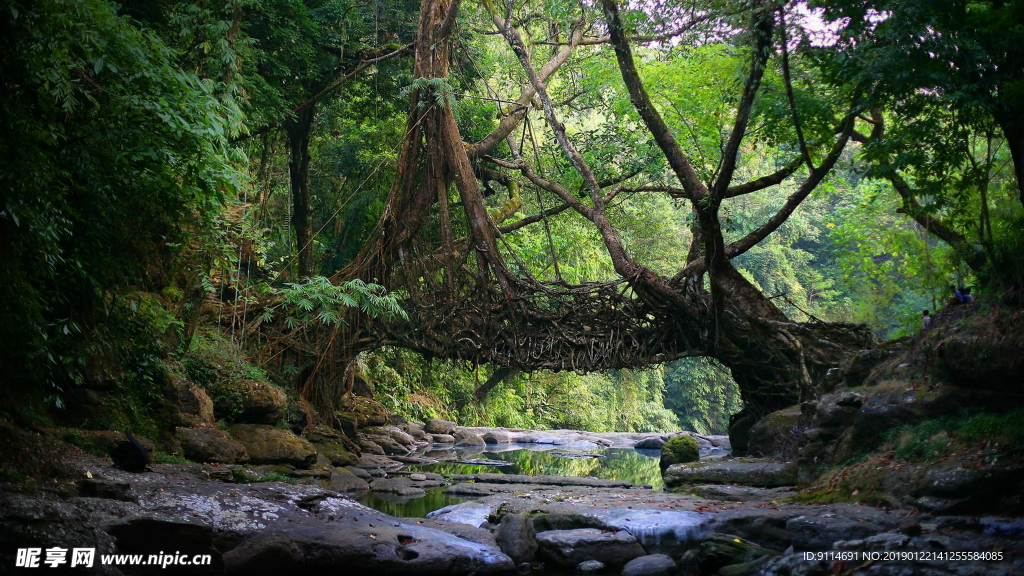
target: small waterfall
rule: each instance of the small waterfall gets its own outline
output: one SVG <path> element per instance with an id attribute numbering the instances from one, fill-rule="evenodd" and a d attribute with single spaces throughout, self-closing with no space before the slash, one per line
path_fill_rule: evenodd
<path id="1" fill-rule="evenodd" d="M 595 515 L 608 526 L 628 531 L 650 552 L 670 552 L 685 548 L 700 541 L 708 533 L 707 526 L 710 519 L 707 514 L 689 511 L 683 511 L 648 509 L 638 509 L 624 510 L 620 508 L 597 512 Z"/>

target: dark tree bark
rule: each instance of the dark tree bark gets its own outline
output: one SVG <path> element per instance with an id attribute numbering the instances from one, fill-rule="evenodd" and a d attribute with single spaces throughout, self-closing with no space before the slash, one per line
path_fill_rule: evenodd
<path id="1" fill-rule="evenodd" d="M 1024 119 L 1017 115 L 1013 115 L 1006 117 L 997 117 L 997 121 L 1001 128 L 1006 139 L 1010 151 L 1019 194 L 1020 201 L 1024 206 Z"/>
<path id="2" fill-rule="evenodd" d="M 310 105 L 297 113 L 294 118 L 287 121 L 285 127 L 290 151 L 289 168 L 292 196 L 292 226 L 295 232 L 298 276 L 303 277 L 313 274 L 314 264 L 311 200 L 309 188 L 309 175 L 310 155 L 309 148 L 316 105 Z"/>
<path id="3" fill-rule="evenodd" d="M 519 373 L 518 369 L 505 367 L 499 367 L 494 370 L 489 378 L 482 384 L 474 390 L 473 397 L 476 402 L 481 403 L 485 400 L 490 391 L 502 382 L 511 377 L 513 377 Z"/>

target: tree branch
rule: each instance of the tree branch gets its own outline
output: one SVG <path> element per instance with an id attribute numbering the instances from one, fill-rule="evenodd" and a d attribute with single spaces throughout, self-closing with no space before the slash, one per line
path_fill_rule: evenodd
<path id="1" fill-rule="evenodd" d="M 849 140 L 853 125 L 855 115 L 849 114 L 846 119 L 840 135 L 827 156 L 819 167 L 813 171 L 798 189 L 772 217 L 761 226 L 738 240 L 725 247 L 725 258 L 732 259 L 744 253 L 753 247 L 781 226 L 803 201 L 820 183 L 831 170 L 839 159 Z M 706 269 L 705 262 L 700 259 L 689 264 L 673 277 L 672 282 L 676 283 L 687 277 L 703 273 Z"/>
<path id="2" fill-rule="evenodd" d="M 762 5 L 754 18 L 753 31 L 755 38 L 749 73 L 737 112 L 732 131 L 722 153 L 722 165 L 712 189 L 713 197 L 717 200 L 723 198 L 733 176 L 738 163 L 739 147 L 745 135 L 754 103 L 772 46 L 772 35 L 774 23 L 774 12 L 770 6 Z M 603 0 L 608 3 L 614 0 Z"/>
<path id="3" fill-rule="evenodd" d="M 638 74 L 628 40 L 624 32 L 618 10 L 616 0 L 602 0 L 602 5 L 609 28 L 611 41 L 614 47 L 621 74 L 630 94 L 630 100 L 666 158 L 689 197 L 696 200 L 707 196 L 707 189 L 696 173 L 688 158 L 683 153 L 681 148 L 665 122 L 653 104 Z"/>
<path id="4" fill-rule="evenodd" d="M 492 153 L 503 140 L 516 129 L 528 113 L 531 102 L 536 94 L 536 90 L 532 84 L 527 84 L 522 90 L 509 114 L 503 117 L 495 129 L 478 142 L 470 146 L 467 152 L 471 159 L 476 159 Z M 582 35 L 579 29 L 574 29 L 570 36 L 570 43 L 557 52 L 537 73 L 542 83 L 546 82 L 568 59 Z"/>
<path id="5" fill-rule="evenodd" d="M 798 170 L 803 163 L 802 158 L 798 157 L 774 173 L 739 185 L 729 187 L 726 191 L 723 197 L 728 198 L 749 194 L 779 184 L 788 177 Z"/>

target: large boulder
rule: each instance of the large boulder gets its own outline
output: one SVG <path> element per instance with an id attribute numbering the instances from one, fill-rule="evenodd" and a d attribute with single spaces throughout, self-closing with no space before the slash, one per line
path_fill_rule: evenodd
<path id="1" fill-rule="evenodd" d="M 336 468 L 331 473 L 329 484 L 329 489 L 339 492 L 364 492 L 369 490 L 369 484 L 365 479 L 358 476 L 351 471 L 345 468 Z"/>
<path id="2" fill-rule="evenodd" d="M 770 414 L 758 421 L 750 430 L 747 453 L 752 456 L 775 456 L 780 455 L 795 456 L 801 442 L 802 432 L 801 423 L 804 417 L 800 406 L 793 406 Z"/>
<path id="3" fill-rule="evenodd" d="M 367 436 L 359 436 L 356 440 L 356 442 L 363 453 L 381 456 L 384 456 L 385 453 L 382 447 Z"/>
<path id="4" fill-rule="evenodd" d="M 543 560 L 567 568 L 574 568 L 584 561 L 596 560 L 610 567 L 622 566 L 634 558 L 647 554 L 635 537 L 627 531 L 610 532 L 594 528 L 581 528 L 570 530 L 554 530 L 537 533 L 537 541 L 539 548 L 539 557 Z"/>
<path id="5" fill-rule="evenodd" d="M 361 434 L 360 435 L 361 440 L 368 440 L 381 447 L 385 455 L 404 455 L 409 453 L 410 449 L 397 442 L 388 435 L 376 434 Z"/>
<path id="6" fill-rule="evenodd" d="M 259 424 L 277 424 L 285 416 L 287 401 L 285 391 L 265 381 L 247 378 L 238 380 L 224 381 L 209 385 L 207 389 L 213 400 L 214 413 L 217 418 L 232 422 Z"/>
<path id="7" fill-rule="evenodd" d="M 370 490 L 374 492 L 384 492 L 406 497 L 421 497 L 426 495 L 425 489 L 409 478 L 382 478 L 371 481 L 369 485 Z"/>
<path id="8" fill-rule="evenodd" d="M 440 419 L 428 419 L 425 424 L 425 432 L 432 434 L 453 435 L 456 428 L 456 423 L 454 422 Z"/>
<path id="9" fill-rule="evenodd" d="M 637 449 L 662 449 L 664 446 L 666 441 L 662 438 L 658 436 L 652 436 L 639 440 L 633 447 Z"/>
<path id="10" fill-rule="evenodd" d="M 243 424 L 236 424 L 230 428 L 229 432 L 233 438 L 243 445 L 253 464 L 289 464 L 298 468 L 304 468 L 312 465 L 316 460 L 317 453 L 313 445 L 306 440 L 297 436 L 289 430 L 265 425 Z"/>
<path id="11" fill-rule="evenodd" d="M 418 442 L 431 442 L 432 440 L 430 434 L 425 431 L 425 426 L 422 422 L 410 421 L 399 426 L 399 428 L 403 430 Z"/>
<path id="12" fill-rule="evenodd" d="M 1003 331 L 1003 334 L 958 334 L 946 339 L 938 346 L 937 353 L 953 384 L 962 387 L 993 390 L 1005 392 L 1020 392 L 1020 383 L 1024 381 L 1024 332 L 1024 316 L 1017 314 L 1016 334 L 1010 326 L 995 327 L 993 331 Z"/>
<path id="13" fill-rule="evenodd" d="M 371 398 L 352 395 L 342 396 L 338 403 L 338 417 L 343 420 L 352 421 L 359 427 L 388 425 L 389 420 L 387 411 L 382 404 Z"/>
<path id="14" fill-rule="evenodd" d="M 244 446 L 222 430 L 214 428 L 178 428 L 176 434 L 182 449 L 185 458 L 198 462 L 223 463 L 228 464 L 246 462 L 249 458 Z"/>
<path id="15" fill-rule="evenodd" d="M 169 371 L 176 396 L 176 411 L 173 418 L 173 425 L 180 427 L 212 427 L 215 421 L 213 401 L 206 391 L 191 382 L 176 370 Z"/>
<path id="16" fill-rule="evenodd" d="M 662 471 L 666 470 L 671 465 L 698 461 L 700 457 L 700 449 L 697 441 L 688 435 L 682 434 L 668 440 L 663 446 L 660 461 L 660 467 Z"/>
<path id="17" fill-rule="evenodd" d="M 495 430 L 486 432 L 481 436 L 486 444 L 496 444 L 511 443 L 511 437 L 509 433 L 502 430 Z"/>
<path id="18" fill-rule="evenodd" d="M 285 422 L 293 432 L 300 435 L 304 434 L 305 430 L 309 426 L 316 420 L 314 408 L 309 401 L 303 398 L 293 398 L 289 397 L 286 402 L 285 415 Z"/>
<path id="19" fill-rule="evenodd" d="M 417 442 L 415 438 L 398 427 L 394 426 L 383 426 L 379 427 L 370 427 L 361 429 L 359 433 L 364 434 L 385 436 L 403 446 L 408 447 L 416 446 Z"/>
<path id="20" fill-rule="evenodd" d="M 496 539 L 497 543 L 503 552 L 511 558 L 517 565 L 532 560 L 537 552 L 538 546 L 536 539 L 536 534 L 531 518 L 525 514 L 519 513 L 505 514 L 497 528 Z"/>
<path id="21" fill-rule="evenodd" d="M 485 446 L 485 440 L 478 434 L 464 430 L 458 430 L 454 436 L 456 446 Z"/>
<path id="22" fill-rule="evenodd" d="M 304 437 L 313 444 L 319 455 L 326 459 L 333 466 L 346 466 L 353 465 L 358 461 L 358 456 L 351 452 L 342 435 L 332 428 L 322 425 L 309 426 L 305 431 Z"/>

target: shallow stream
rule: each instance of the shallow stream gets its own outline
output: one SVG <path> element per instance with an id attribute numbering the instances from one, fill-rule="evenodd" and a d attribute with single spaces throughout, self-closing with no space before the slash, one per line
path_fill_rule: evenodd
<path id="1" fill-rule="evenodd" d="M 448 445 L 432 445 L 416 451 L 411 455 L 438 461 L 430 464 L 409 464 L 404 469 L 413 472 L 436 472 L 444 475 L 490 473 L 587 477 L 626 481 L 638 486 L 649 486 L 655 489 L 663 488 L 663 483 L 659 467 L 660 450 L 639 449 L 620 447 L 575 450 L 567 447 L 545 444 L 512 444 L 490 445 L 483 447 L 452 447 Z M 369 492 L 359 499 L 363 504 L 396 517 L 424 517 L 427 513 L 448 505 L 464 501 L 468 498 L 451 496 L 443 488 L 430 489 L 425 497 L 410 498 L 387 494 Z M 714 450 L 704 450 L 701 455 L 702 459 L 719 456 Z"/>

